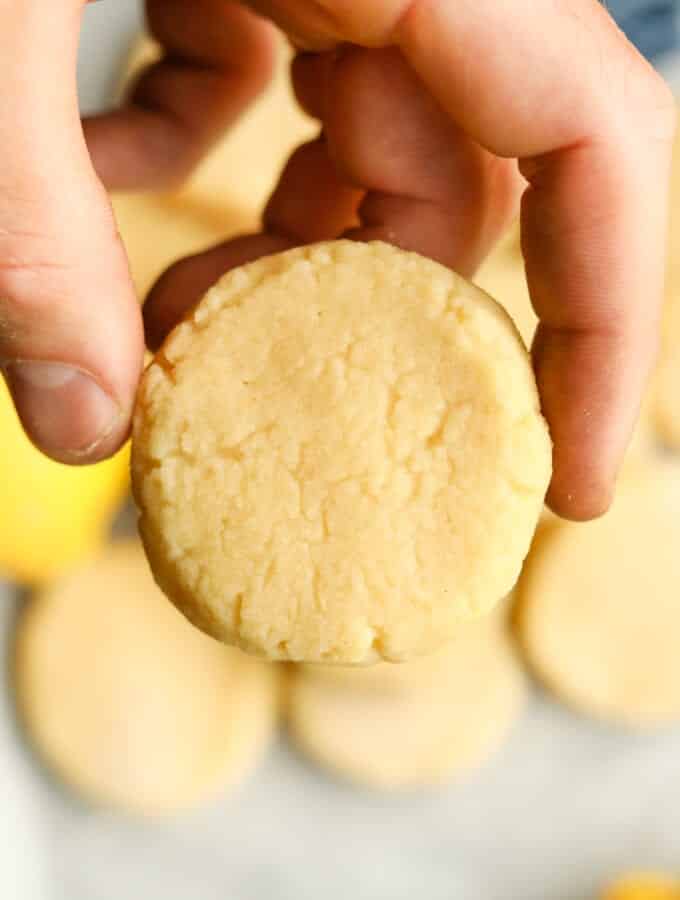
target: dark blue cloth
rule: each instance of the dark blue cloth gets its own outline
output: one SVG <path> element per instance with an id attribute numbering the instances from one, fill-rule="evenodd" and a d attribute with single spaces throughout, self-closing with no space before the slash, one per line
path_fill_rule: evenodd
<path id="1" fill-rule="evenodd" d="M 664 53 L 678 48 L 677 15 L 676 10 L 677 4 L 676 0 L 608 0 L 607 7 L 629 38 L 651 61 Z"/>

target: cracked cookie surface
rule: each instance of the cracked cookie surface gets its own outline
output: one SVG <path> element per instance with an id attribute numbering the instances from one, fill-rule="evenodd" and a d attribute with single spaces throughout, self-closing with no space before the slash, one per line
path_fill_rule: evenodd
<path id="1" fill-rule="evenodd" d="M 340 241 L 303 248 L 267 258 L 227 274 L 172 333 L 143 378 L 135 417 L 132 468 L 142 536 L 157 580 L 166 593 L 193 622 L 217 638 L 272 659 L 354 663 L 405 659 L 431 652 L 455 633 L 457 621 L 489 611 L 513 586 L 530 543 L 550 477 L 551 447 L 527 354 L 509 318 L 492 299 L 441 265 L 386 245 Z"/>

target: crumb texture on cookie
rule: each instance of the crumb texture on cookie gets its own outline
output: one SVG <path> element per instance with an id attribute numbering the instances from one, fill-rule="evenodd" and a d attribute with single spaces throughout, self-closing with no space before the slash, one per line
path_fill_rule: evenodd
<path id="1" fill-rule="evenodd" d="M 551 471 L 551 447 L 527 353 L 507 315 L 487 295 L 436 263 L 386 245 L 341 241 L 293 250 L 228 273 L 169 338 L 142 380 L 134 424 L 133 479 L 145 547 L 160 586 L 188 617 L 214 636 L 268 658 L 351 663 L 403 659 L 433 651 L 453 634 L 460 618 L 485 613 L 514 586 L 538 519 Z"/>

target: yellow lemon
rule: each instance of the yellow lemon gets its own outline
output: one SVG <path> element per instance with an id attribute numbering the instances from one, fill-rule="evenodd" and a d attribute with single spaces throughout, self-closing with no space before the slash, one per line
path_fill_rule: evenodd
<path id="1" fill-rule="evenodd" d="M 129 452 L 127 447 L 110 460 L 91 467 L 69 467 L 49 460 L 34 448 L 22 430 L 4 382 L 0 380 L 0 577 L 30 583 L 41 581 L 58 574 L 94 550 L 106 537 L 113 518 L 127 491 L 129 480 Z"/>

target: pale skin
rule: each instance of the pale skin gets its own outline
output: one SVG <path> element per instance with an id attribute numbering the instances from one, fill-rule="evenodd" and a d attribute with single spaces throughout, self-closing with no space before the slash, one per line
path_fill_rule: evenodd
<path id="1" fill-rule="evenodd" d="M 284 28 L 301 50 L 293 71 L 298 99 L 323 124 L 323 138 L 294 154 L 264 215 L 262 233 L 230 242 L 172 268 L 154 288 L 145 309 L 146 338 L 153 348 L 211 282 L 232 266 L 296 244 L 348 234 L 355 239 L 380 238 L 423 253 L 471 276 L 521 203 L 522 240 L 533 304 L 541 321 L 533 351 L 541 398 L 555 444 L 553 479 L 548 499 L 556 513 L 574 519 L 592 518 L 607 509 L 654 358 L 662 293 L 670 161 L 676 108 L 667 86 L 627 42 L 597 0 L 272 0 L 256 0 L 248 5 Z M 272 25 L 230 0 L 148 0 L 149 23 L 168 53 L 162 63 L 145 73 L 123 109 L 79 123 L 75 84 L 77 40 L 85 0 L 0 0 L 0 73 L 3 85 L 0 127 L 0 361 L 28 435 L 48 455 L 68 463 L 88 463 L 110 456 L 126 438 L 143 355 L 144 327 L 105 189 L 165 188 L 179 182 L 267 84 L 272 64 Z"/>

